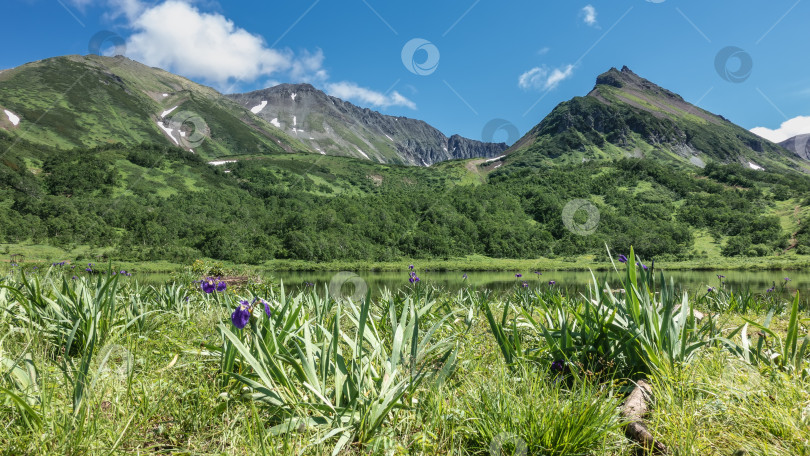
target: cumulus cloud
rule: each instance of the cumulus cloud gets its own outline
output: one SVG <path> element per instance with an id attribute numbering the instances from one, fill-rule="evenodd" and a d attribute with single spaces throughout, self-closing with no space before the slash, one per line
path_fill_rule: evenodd
<path id="1" fill-rule="evenodd" d="M 764 127 L 756 127 L 750 130 L 751 132 L 771 141 L 776 143 L 781 142 L 798 135 L 810 133 L 810 116 L 798 116 L 782 123 L 778 129 L 771 129 Z"/>
<path id="2" fill-rule="evenodd" d="M 518 82 L 519 87 L 525 90 L 537 89 L 542 90 L 551 90 L 557 87 L 563 81 L 573 76 L 573 65 L 569 64 L 561 67 L 550 70 L 544 66 L 532 68 L 521 75 Z"/>
<path id="3" fill-rule="evenodd" d="M 325 87 L 328 94 L 345 100 L 356 101 L 378 107 L 403 106 L 412 109 L 416 109 L 416 104 L 395 90 L 389 94 L 385 94 L 359 86 L 351 82 L 338 82 L 336 83 L 327 83 Z"/>
<path id="4" fill-rule="evenodd" d="M 124 19 L 131 33 L 126 42 L 126 55 L 150 66 L 159 67 L 186 77 L 205 81 L 222 89 L 242 83 L 285 80 L 297 83 L 305 82 L 322 87 L 332 95 L 377 107 L 401 106 L 416 109 L 415 103 L 396 92 L 385 94 L 360 86 L 352 82 L 329 82 L 329 74 L 324 68 L 325 57 L 322 50 L 294 52 L 290 49 L 271 49 L 263 37 L 239 27 L 231 20 L 221 14 L 202 11 L 189 0 L 167 0 L 157 3 L 147 3 L 141 0 L 70 0 L 73 5 L 82 9 L 95 4 L 107 8 L 106 18 L 111 19 Z"/>
<path id="5" fill-rule="evenodd" d="M 293 53 L 268 48 L 262 37 L 248 32 L 220 14 L 203 13 L 188 3 L 176 0 L 170 0 L 144 10 L 131 22 L 134 31 L 127 41 L 127 54 L 135 59 L 152 66 L 157 66 L 193 78 L 200 78 L 222 85 L 231 80 L 240 81 L 252 81 L 258 78 L 291 69 L 296 63 Z M 303 67 L 312 67 L 304 62 Z"/>
<path id="6" fill-rule="evenodd" d="M 584 22 L 589 26 L 595 27 L 598 26 L 597 17 L 597 13 L 595 7 L 589 4 L 582 8 L 581 13 Z"/>

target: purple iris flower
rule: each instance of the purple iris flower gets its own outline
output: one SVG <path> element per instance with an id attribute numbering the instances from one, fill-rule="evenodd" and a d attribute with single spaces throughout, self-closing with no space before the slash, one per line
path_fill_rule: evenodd
<path id="1" fill-rule="evenodd" d="M 784 280 L 786 282 L 788 282 L 792 280 L 788 277 L 785 277 Z"/>
<path id="2" fill-rule="evenodd" d="M 525 280 L 523 283 L 522 281 L 522 286 L 523 288 L 527 288 L 529 285 Z"/>
<path id="3" fill-rule="evenodd" d="M 272 312 L 268 302 L 262 299 L 260 299 L 264 306 L 264 310 L 268 318 L 272 318 Z"/>
<path id="4" fill-rule="evenodd" d="M 717 275 L 717 277 L 720 281 L 721 280 L 726 277 L 723 275 Z"/>
<path id="5" fill-rule="evenodd" d="M 233 325 L 237 328 L 241 330 L 246 326 L 249 321 L 251 314 L 250 308 L 250 304 L 246 301 L 240 301 L 240 304 L 233 312 L 231 317 Z"/>
<path id="6" fill-rule="evenodd" d="M 716 291 L 717 290 L 713 287 L 708 287 L 708 292 L 711 293 Z"/>
<path id="7" fill-rule="evenodd" d="M 549 280 L 549 285 L 552 286 L 556 284 L 556 281 L 552 280 L 550 282 Z"/>
<path id="8" fill-rule="evenodd" d="M 412 265 L 409 265 L 409 270 L 413 270 L 414 269 L 414 265 L 410 264 Z"/>
<path id="9" fill-rule="evenodd" d="M 636 262 L 636 265 L 644 269 L 645 270 L 649 269 L 648 268 L 647 266 L 639 262 Z"/>
<path id="10" fill-rule="evenodd" d="M 414 283 L 416 283 L 420 281 L 420 278 L 414 274 L 409 278 L 409 282 L 413 284 Z"/>
<path id="11" fill-rule="evenodd" d="M 522 274 L 518 273 L 516 274 L 515 275 L 516 278 L 521 278 L 522 276 Z"/>
<path id="12" fill-rule="evenodd" d="M 628 258 L 623 254 L 620 254 L 618 257 L 618 261 L 621 263 L 626 263 L 628 262 Z"/>
<path id="13" fill-rule="evenodd" d="M 216 285 L 213 280 L 209 278 L 208 280 L 203 281 L 201 285 L 201 289 L 207 294 L 213 293 L 216 287 Z"/>
<path id="14" fill-rule="evenodd" d="M 225 282 L 221 281 L 217 283 L 216 287 L 216 291 L 220 292 L 224 292 L 227 288 L 227 284 Z"/>
<path id="15" fill-rule="evenodd" d="M 554 362 L 553 362 L 551 366 L 551 370 L 557 372 L 562 372 L 564 369 L 565 365 L 563 360 L 558 360 Z"/>
<path id="16" fill-rule="evenodd" d="M 538 275 L 542 275 L 542 272 L 538 271 L 534 271 L 534 273 Z"/>
<path id="17" fill-rule="evenodd" d="M 463 280 L 466 280 L 468 277 L 466 273 L 464 273 L 462 277 Z"/>
<path id="18" fill-rule="evenodd" d="M 91 273 L 92 271 L 92 269 L 88 267 L 88 268 L 85 269 L 86 272 Z"/>
<path id="19" fill-rule="evenodd" d="M 78 278 L 78 277 L 74 275 L 73 277 L 72 275 L 72 280 L 77 280 Z"/>

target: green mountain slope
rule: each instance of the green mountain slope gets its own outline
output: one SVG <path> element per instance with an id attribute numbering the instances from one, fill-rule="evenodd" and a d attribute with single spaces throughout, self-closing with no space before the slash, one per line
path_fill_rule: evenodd
<path id="1" fill-rule="evenodd" d="M 723 118 L 686 102 L 682 97 L 640 77 L 624 66 L 621 71 L 613 69 L 599 76 L 595 87 L 586 97 L 577 97 L 561 104 L 510 149 L 510 161 L 529 163 L 579 163 L 590 160 L 633 158 L 651 158 L 701 167 L 710 162 L 737 163 L 752 169 L 810 169 L 807 163 L 781 147 L 755 135 Z"/>
<path id="2" fill-rule="evenodd" d="M 607 102 L 591 95 L 562 105 L 536 129 L 541 134 L 524 138 L 524 144 L 503 160 L 448 160 L 426 168 L 314 153 L 246 153 L 217 167 L 206 162 L 217 152 L 203 146 L 190 153 L 159 133 L 149 132 L 156 117 L 130 128 L 145 134 L 146 141 L 115 132 L 113 118 L 84 107 L 74 115 L 84 119 L 80 125 L 62 125 L 54 121 L 41 124 L 41 139 L 24 136 L 30 113 L 26 109 L 54 95 L 56 88 L 33 80 L 44 92 L 29 91 L 26 103 L 1 106 L 18 111 L 22 119 L 17 127 L 10 122 L 0 128 L 0 252 L 15 253 L 32 245 L 60 249 L 64 258 L 53 258 L 54 262 L 83 256 L 89 260 L 102 253 L 118 259 L 188 261 L 201 256 L 238 262 L 260 263 L 271 259 L 389 261 L 403 258 L 451 258 L 472 255 L 498 258 L 604 258 L 606 244 L 616 252 L 626 252 L 632 244 L 645 259 L 688 260 L 712 266 L 721 256 L 777 256 L 802 262 L 810 252 L 810 176 L 789 170 L 793 163 L 765 141 L 758 155 L 740 145 L 751 138 L 720 122 L 683 144 L 735 143 L 731 148 L 704 150 L 705 167 L 698 167 L 672 149 L 679 132 L 699 130 L 700 120 L 682 120 L 690 115 L 709 116 L 706 112 L 678 113 L 677 119 L 620 101 Z M 160 92 L 171 82 L 160 74 L 124 64 L 109 72 L 127 82 L 118 89 L 88 85 L 88 96 Z M 189 90 L 189 104 L 211 119 L 216 113 L 242 112 L 228 104 L 214 104 L 216 94 Z M 150 97 L 129 96 L 137 102 L 129 110 L 115 109 L 117 115 L 130 117 L 172 107 Z M 77 129 L 91 120 L 110 131 L 112 144 L 98 144 L 91 134 Z M 559 148 L 575 139 L 589 141 L 583 149 L 575 143 L 558 154 L 526 138 L 536 138 Z M 649 88 L 649 104 L 667 99 L 678 110 L 677 98 Z M 611 92 L 613 85 L 600 83 L 599 97 L 627 98 L 627 94 Z M 645 159 L 627 157 L 630 138 L 639 146 Z M 72 138 L 49 146 L 46 135 L 65 129 L 57 138 Z M 266 138 L 251 128 L 246 137 L 263 145 Z M 63 117 L 73 112 L 68 103 L 54 108 Z M 754 169 L 745 161 L 750 156 L 764 169 Z M 669 146 L 652 147 L 649 137 Z"/>
<path id="3" fill-rule="evenodd" d="M 20 118 L 17 126 L 6 122 L 0 126 L 13 135 L 37 143 L 63 148 L 85 148 L 117 143 L 131 145 L 143 143 L 180 145 L 206 159 L 243 154 L 266 154 L 290 152 L 309 152 L 305 146 L 212 89 L 159 69 L 151 68 L 123 57 L 108 58 L 90 55 L 58 57 L 28 64 L 0 73 L 0 109 L 10 111 Z"/>

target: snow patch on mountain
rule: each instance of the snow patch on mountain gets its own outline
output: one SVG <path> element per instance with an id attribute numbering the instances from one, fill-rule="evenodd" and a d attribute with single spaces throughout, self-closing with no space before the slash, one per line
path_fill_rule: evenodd
<path id="1" fill-rule="evenodd" d="M 261 112 L 264 109 L 268 102 L 266 100 L 262 100 L 260 104 L 251 108 L 251 112 L 255 114 L 257 114 Z"/>
<path id="2" fill-rule="evenodd" d="M 8 110 L 4 110 L 4 112 L 8 118 L 11 123 L 15 126 L 18 126 L 20 122 L 20 117 Z"/>

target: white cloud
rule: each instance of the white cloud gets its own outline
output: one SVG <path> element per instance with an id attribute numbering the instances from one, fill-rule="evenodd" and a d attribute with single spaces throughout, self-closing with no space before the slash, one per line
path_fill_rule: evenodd
<path id="1" fill-rule="evenodd" d="M 267 47 L 262 37 L 248 32 L 220 14 L 203 13 L 188 3 L 176 0 L 170 0 L 144 10 L 130 23 L 134 31 L 127 41 L 127 55 L 148 65 L 160 67 L 193 78 L 199 78 L 222 85 L 231 80 L 242 81 L 251 81 L 261 77 L 292 69 L 298 64 L 309 69 L 312 65 L 305 63 L 297 63 L 292 52 L 275 50 Z"/>
<path id="2" fill-rule="evenodd" d="M 352 100 L 378 107 L 403 106 L 412 109 L 416 109 L 416 104 L 396 91 L 391 92 L 389 95 L 359 86 L 351 82 L 325 83 L 326 92 L 331 95 L 346 100 Z"/>
<path id="3" fill-rule="evenodd" d="M 595 7 L 589 4 L 582 8 L 581 13 L 583 20 L 587 25 L 592 26 L 598 26 L 597 19 L 597 13 Z"/>
<path id="4" fill-rule="evenodd" d="M 778 129 L 771 129 L 764 127 L 757 127 L 750 130 L 751 132 L 771 141 L 776 143 L 781 142 L 798 135 L 810 133 L 810 116 L 798 116 L 782 123 Z"/>
<path id="5" fill-rule="evenodd" d="M 573 65 L 568 64 L 562 67 L 551 70 L 544 66 L 533 68 L 522 74 L 519 78 L 518 85 L 525 90 L 535 89 L 546 90 L 551 90 L 557 87 L 563 81 L 573 76 Z"/>
<path id="6" fill-rule="evenodd" d="M 109 9 L 105 16 L 108 20 L 123 18 L 132 32 L 126 43 L 126 55 L 147 65 L 158 67 L 191 78 L 205 81 L 227 92 L 242 84 L 260 81 L 276 86 L 281 79 L 296 83 L 305 82 L 322 87 L 332 95 L 377 107 L 401 106 L 416 109 L 415 103 L 395 91 L 387 95 L 349 82 L 328 83 L 329 75 L 323 66 L 325 58 L 322 50 L 294 52 L 288 49 L 271 49 L 262 36 L 248 32 L 221 14 L 203 12 L 189 0 L 167 0 L 157 3 L 148 3 L 141 0 L 69 0 L 73 5 L 81 9 L 95 4 Z"/>

